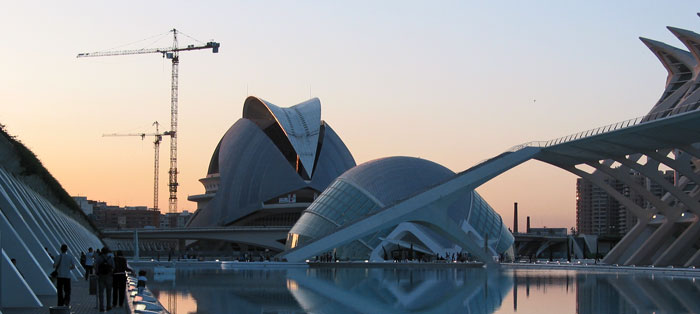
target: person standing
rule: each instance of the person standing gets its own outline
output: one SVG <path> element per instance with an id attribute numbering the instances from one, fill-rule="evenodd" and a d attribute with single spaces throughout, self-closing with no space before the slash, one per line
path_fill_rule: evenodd
<path id="1" fill-rule="evenodd" d="M 142 294 L 146 287 L 147 279 L 146 274 L 147 274 L 145 270 L 140 270 L 138 273 L 137 289 L 138 293 L 138 294 Z"/>
<path id="2" fill-rule="evenodd" d="M 98 274 L 98 307 L 100 312 L 108 311 L 111 310 L 112 284 L 113 278 L 114 260 L 109 256 L 110 250 L 105 246 L 100 252 L 95 261 L 97 276 Z"/>
<path id="3" fill-rule="evenodd" d="M 92 273 L 95 261 L 95 253 L 94 253 L 92 248 L 90 247 L 87 254 L 86 253 L 85 270 L 85 280 L 88 280 L 89 277 Z"/>
<path id="4" fill-rule="evenodd" d="M 113 275 L 113 286 L 112 307 L 123 307 L 126 289 L 126 271 L 133 271 L 127 266 L 127 262 L 123 255 L 122 251 L 118 250 L 114 259 L 114 263 L 115 265 Z"/>
<path id="5" fill-rule="evenodd" d="M 54 263 L 54 267 L 57 273 L 57 306 L 69 306 L 71 291 L 71 276 L 70 271 L 75 268 L 72 255 L 71 257 L 67 252 L 68 248 L 66 244 L 62 244 L 60 249 L 61 253 Z"/>

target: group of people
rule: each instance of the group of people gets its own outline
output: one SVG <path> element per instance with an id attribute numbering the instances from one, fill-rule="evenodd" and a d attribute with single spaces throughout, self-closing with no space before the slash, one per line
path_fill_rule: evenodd
<path id="1" fill-rule="evenodd" d="M 98 307 L 100 312 L 108 311 L 117 306 L 123 307 L 124 303 L 127 277 L 126 276 L 126 271 L 133 271 L 127 266 L 127 262 L 120 250 L 113 254 L 108 246 L 94 252 L 92 248 L 88 248 L 88 253 L 81 252 L 80 261 L 81 266 L 85 269 L 85 280 L 89 280 L 91 276 L 97 276 L 97 282 Z M 68 248 L 66 244 L 61 245 L 61 255 L 54 259 L 54 267 L 57 280 L 58 306 L 68 306 L 70 302 L 71 287 L 70 280 L 71 276 L 70 271 L 75 268 L 73 259 L 67 252 Z"/>

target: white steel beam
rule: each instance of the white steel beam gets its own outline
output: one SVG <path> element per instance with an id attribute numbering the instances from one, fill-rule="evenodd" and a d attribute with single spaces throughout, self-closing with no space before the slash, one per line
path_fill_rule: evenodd
<path id="1" fill-rule="evenodd" d="M 656 266 L 666 266 L 671 265 L 682 266 L 687 260 L 679 261 L 678 259 L 679 255 L 693 246 L 700 235 L 700 221 L 696 220 L 670 245 L 652 264 Z"/>
<path id="2" fill-rule="evenodd" d="M 26 281 L 36 295 L 56 295 L 56 289 L 48 277 L 47 269 L 53 269 L 51 264 L 40 265 L 24 242 L 12 227 L 10 223 L 2 213 L 0 213 L 0 232 L 2 232 L 2 237 L 0 241 L 2 248 L 11 258 L 15 258 L 17 262 L 17 266 Z"/>
<path id="3" fill-rule="evenodd" d="M 19 308 L 37 308 L 42 306 L 42 304 L 22 276 L 18 273 L 4 250 L 0 250 L 1 254 L 0 259 L 0 307 Z"/>
<path id="4" fill-rule="evenodd" d="M 52 263 L 52 262 L 48 255 L 43 248 L 40 242 L 32 230 L 21 215 L 19 213 L 15 205 L 10 200 L 9 196 L 4 188 L 4 184 L 0 183 L 0 208 L 14 229 L 16 231 L 26 244 L 32 255 L 36 258 L 40 265 L 44 265 Z"/>

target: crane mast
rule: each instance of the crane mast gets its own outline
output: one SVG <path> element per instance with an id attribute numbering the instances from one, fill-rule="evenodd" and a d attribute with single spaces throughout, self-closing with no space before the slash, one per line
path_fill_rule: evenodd
<path id="1" fill-rule="evenodd" d="M 172 29 L 174 38 L 173 45 L 174 50 L 172 54 L 172 65 L 171 88 L 171 123 L 170 158 L 169 181 L 169 206 L 168 213 L 174 213 L 177 211 L 177 191 L 178 185 L 177 176 L 178 172 L 177 167 L 177 152 L 178 100 L 178 81 L 179 57 L 177 35 L 177 29 Z"/>
<path id="2" fill-rule="evenodd" d="M 154 201 L 153 207 L 155 211 L 159 209 L 158 195 L 159 169 L 159 147 L 162 140 L 162 134 L 159 133 L 159 124 L 157 121 L 152 124 L 156 126 L 156 130 L 154 144 L 155 155 L 154 160 L 154 193 L 153 197 Z"/>
<path id="3" fill-rule="evenodd" d="M 218 53 L 220 43 L 212 41 L 200 46 L 190 45 L 184 48 L 178 48 L 178 31 L 172 28 L 173 38 L 173 43 L 172 47 L 164 48 L 128 50 L 83 53 L 77 54 L 77 58 L 140 54 L 155 53 L 161 53 L 163 57 L 171 59 L 172 65 L 171 88 L 171 130 L 162 134 L 170 136 L 170 159 L 169 180 L 168 184 L 169 188 L 169 213 L 175 213 L 177 210 L 177 193 L 178 185 L 177 176 L 178 172 L 177 167 L 177 155 L 178 99 L 178 82 L 179 60 L 179 52 L 204 49 L 212 49 L 212 53 Z"/>
<path id="4" fill-rule="evenodd" d="M 162 133 L 159 132 L 159 124 L 157 121 L 152 124 L 156 127 L 156 133 L 136 133 L 120 134 L 116 133 L 104 134 L 101 136 L 106 137 L 129 136 L 136 136 L 141 137 L 142 141 L 146 136 L 154 136 L 154 149 L 155 153 L 154 160 L 154 185 L 153 208 L 155 211 L 159 210 L 158 192 L 159 172 L 159 148 L 162 137 L 170 135 L 169 131 Z"/>

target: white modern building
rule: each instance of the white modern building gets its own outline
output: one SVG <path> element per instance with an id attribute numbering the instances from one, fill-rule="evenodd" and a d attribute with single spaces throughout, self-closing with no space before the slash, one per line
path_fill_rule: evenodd
<path id="1" fill-rule="evenodd" d="M 256 97 L 248 97 L 244 102 L 242 118 L 232 125 L 219 142 L 211 158 L 206 177 L 200 180 L 205 188 L 205 194 L 192 196 L 188 199 L 197 202 L 197 210 L 188 225 L 192 227 L 231 226 L 292 226 L 306 207 L 338 176 L 355 165 L 353 157 L 343 142 L 326 121 L 321 120 L 321 103 L 317 97 L 287 108 L 282 108 Z"/>
<path id="2" fill-rule="evenodd" d="M 350 220 L 326 216 L 344 214 L 345 208 L 330 202 L 324 206 L 313 204 L 290 233 L 288 240 L 288 250 L 279 256 L 292 261 L 300 261 L 330 250 L 350 250 L 363 245 L 371 248 L 377 239 L 402 246 L 402 240 L 397 238 L 399 231 L 384 237 L 385 231 L 407 222 L 428 227 L 471 253 L 483 253 L 477 258 L 490 264 L 494 251 L 490 237 L 487 244 L 478 245 L 478 240 L 464 241 L 462 234 L 466 230 L 450 216 L 449 206 L 488 180 L 530 159 L 536 159 L 558 167 L 585 179 L 607 193 L 636 218 L 636 222 L 621 241 L 606 255 L 604 262 L 613 264 L 700 266 L 700 126 L 700 34 L 685 30 L 668 27 L 686 47 L 687 51 L 648 39 L 641 39 L 656 55 L 668 71 L 666 88 L 661 98 L 647 115 L 545 141 L 536 141 L 514 146 L 503 153 L 444 180 L 440 183 L 420 189 L 403 199 L 369 209 L 371 213 L 351 216 Z M 675 170 L 674 182 L 669 182 L 662 171 L 666 167 Z M 417 234 L 418 229 L 404 225 L 401 232 Z M 357 197 L 352 194 L 374 195 L 370 192 L 345 192 L 351 200 Z M 620 191 L 609 183 L 618 182 L 626 186 L 626 190 Z M 325 220 L 330 223 L 307 224 L 306 220 Z M 666 191 L 660 198 L 649 187 Z M 319 218 L 305 218 L 313 208 Z M 333 210 L 334 205 L 342 210 Z"/>
<path id="3" fill-rule="evenodd" d="M 198 202 L 198 208 L 187 226 L 194 227 L 229 226 L 294 227 L 287 239 L 278 239 L 290 248 L 331 231 L 346 222 L 361 217 L 453 176 L 453 172 L 432 162 L 416 158 L 396 157 L 377 160 L 355 167 L 355 162 L 350 152 L 328 123 L 322 120 L 320 100 L 314 98 L 288 108 L 279 107 L 257 97 L 248 97 L 244 104 L 243 115 L 225 134 L 214 151 L 205 177 L 199 181 L 205 186 L 205 194 L 190 196 L 189 200 Z M 483 253 L 482 244 L 488 242 L 490 256 L 497 256 L 508 251 L 514 239 L 500 218 L 478 194 L 472 191 L 453 204 L 446 204 L 435 211 L 447 211 L 461 230 L 457 242 L 424 225 L 408 222 L 391 226 L 336 250 L 335 255 L 346 259 L 391 259 L 385 252 L 409 250 L 421 255 Z M 348 199 L 357 197 L 360 201 L 351 206 Z M 335 201 L 334 195 L 343 194 L 342 199 Z"/>
<path id="4" fill-rule="evenodd" d="M 333 182 L 304 212 L 302 216 L 290 231 L 286 242 L 287 248 L 291 249 L 330 234 L 348 223 L 373 214 L 385 207 L 447 180 L 455 175 L 451 170 L 432 162 L 423 159 L 408 157 L 390 157 L 370 161 L 357 166 L 346 172 Z M 403 258 L 412 258 L 417 255 L 440 256 L 473 253 L 470 248 L 483 247 L 484 242 L 488 242 L 489 255 L 496 256 L 505 253 L 511 248 L 514 240 L 501 218 L 474 190 L 451 202 L 434 207 L 436 217 L 446 212 L 446 217 L 459 226 L 461 233 L 457 234 L 461 242 L 452 241 L 443 231 L 440 223 L 430 224 L 408 221 L 392 225 L 355 239 L 351 242 L 335 248 L 332 253 L 335 258 L 343 260 L 383 260 L 397 258 L 396 251 L 409 251 L 413 256 L 409 257 L 403 254 Z M 459 242 L 471 243 L 471 247 L 460 247 Z"/>

